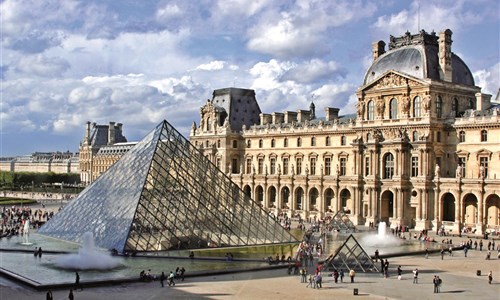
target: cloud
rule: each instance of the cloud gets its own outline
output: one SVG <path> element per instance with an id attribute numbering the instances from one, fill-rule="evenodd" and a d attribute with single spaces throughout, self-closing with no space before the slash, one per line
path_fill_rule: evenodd
<path id="1" fill-rule="evenodd" d="M 295 66 L 295 67 L 288 70 L 281 76 L 281 80 L 292 80 L 299 83 L 312 83 L 318 81 L 328 80 L 329 78 L 332 79 L 337 76 L 345 77 L 347 70 L 343 68 L 337 63 L 333 61 L 326 62 L 319 59 L 313 59 L 303 63 Z"/>
<path id="2" fill-rule="evenodd" d="M 20 60 L 17 65 L 17 70 L 26 74 L 33 75 L 50 78 L 57 77 L 61 77 L 65 71 L 67 71 L 70 67 L 69 63 L 65 60 L 61 58 L 57 57 L 47 57 L 41 54 L 36 54 L 38 55 L 23 56 Z"/>
<path id="3" fill-rule="evenodd" d="M 500 62 L 496 63 L 489 68 L 480 70 L 472 73 L 474 77 L 476 86 L 482 87 L 482 92 L 490 94 L 495 98 L 500 88 Z"/>
<path id="4" fill-rule="evenodd" d="M 224 61 L 212 61 L 206 64 L 202 64 L 196 67 L 196 70 L 203 70 L 208 71 L 219 70 L 223 69 L 226 64 L 226 62 Z"/>

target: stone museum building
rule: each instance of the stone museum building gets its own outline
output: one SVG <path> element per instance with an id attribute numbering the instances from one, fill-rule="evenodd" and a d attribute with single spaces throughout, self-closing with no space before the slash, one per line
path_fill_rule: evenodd
<path id="1" fill-rule="evenodd" d="M 274 214 L 284 213 L 305 218 L 322 218 L 343 209 L 355 224 L 367 224 L 385 221 L 392 227 L 403 225 L 411 228 L 435 230 L 442 227 L 451 232 L 465 231 L 482 234 L 486 231 L 500 231 L 500 104 L 491 101 L 491 95 L 484 94 L 474 81 L 471 71 L 462 59 L 452 52 L 452 32 L 428 33 L 423 30 L 416 34 L 407 33 L 399 38 L 391 36 L 388 45 L 381 41 L 372 44 L 373 62 L 366 72 L 356 93 L 358 100 L 355 114 L 340 116 L 338 108 L 328 107 L 317 110 L 313 102 L 309 108 L 290 111 L 266 113 L 261 111 L 253 90 L 234 88 L 214 90 L 212 98 L 200 108 L 200 122 L 194 122 L 190 134 L 190 142 L 260 205 Z M 84 139 L 80 147 L 80 166 L 83 182 L 91 183 L 136 143 L 127 143 L 120 124 L 99 125 L 88 123 Z"/>

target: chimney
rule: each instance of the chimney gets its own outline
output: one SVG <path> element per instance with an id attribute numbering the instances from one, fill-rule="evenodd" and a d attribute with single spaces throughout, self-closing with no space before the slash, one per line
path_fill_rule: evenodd
<path id="1" fill-rule="evenodd" d="M 115 142 L 115 122 L 109 122 L 108 137 L 108 145 L 113 145 Z"/>
<path id="2" fill-rule="evenodd" d="M 439 34 L 439 58 L 440 74 L 441 80 L 451 82 L 452 80 L 452 53 L 451 49 L 452 39 L 451 40 L 452 32 L 450 29 L 447 29 Z"/>
<path id="3" fill-rule="evenodd" d="M 372 51 L 373 61 L 377 60 L 379 57 L 385 53 L 385 45 L 386 45 L 384 41 L 377 41 L 379 42 L 374 42 L 372 45 Z"/>
<path id="4" fill-rule="evenodd" d="M 339 109 L 337 108 L 326 107 L 325 110 L 325 120 L 328 121 L 333 121 L 334 119 L 338 119 L 338 117 Z"/>
<path id="5" fill-rule="evenodd" d="M 87 121 L 86 125 L 86 129 L 84 141 L 84 145 L 90 145 L 90 138 L 91 122 L 89 121 Z"/>

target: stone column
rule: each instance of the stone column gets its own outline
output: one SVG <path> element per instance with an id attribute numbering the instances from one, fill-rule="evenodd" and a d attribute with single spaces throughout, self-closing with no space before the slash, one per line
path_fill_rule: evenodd
<path id="1" fill-rule="evenodd" d="M 422 189 L 419 189 L 419 193 L 418 204 L 416 210 L 416 217 L 417 221 L 422 219 L 421 210 L 422 212 Z"/>

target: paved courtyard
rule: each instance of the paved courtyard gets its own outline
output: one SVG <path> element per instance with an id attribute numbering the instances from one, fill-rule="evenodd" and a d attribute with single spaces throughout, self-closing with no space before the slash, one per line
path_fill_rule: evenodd
<path id="1" fill-rule="evenodd" d="M 442 261 L 439 254 L 433 254 L 427 259 L 420 256 L 409 256 L 390 259 L 390 276 L 386 279 L 377 274 L 357 274 L 354 284 L 348 283 L 333 283 L 333 277 L 324 276 L 323 289 L 306 288 L 306 284 L 300 283 L 300 276 L 288 276 L 285 270 L 264 271 L 216 276 L 189 278 L 182 282 L 178 282 L 175 287 L 160 287 L 160 282 L 126 284 L 112 287 L 90 288 L 75 292 L 75 299 L 104 299 L 108 300 L 181 298 L 190 299 L 362 299 L 500 299 L 500 261 L 496 256 L 496 250 L 491 260 L 485 260 L 486 250 L 482 252 L 471 250 L 465 259 L 463 251 L 455 251 L 453 257 L 446 255 Z M 0 299 L 44 299 L 46 292 L 38 292 L 4 279 L 0 279 Z M 443 281 L 441 296 L 433 293 L 432 277 L 438 274 Z M 64 290 L 53 291 L 54 299 L 67 299 L 69 291 Z M 419 269 L 419 284 L 412 284 L 412 271 L 415 267 Z M 399 264 L 403 270 L 403 280 L 397 280 L 396 269 Z M 486 273 L 493 270 L 494 284 L 488 284 Z M 353 288 L 358 288 L 359 296 L 353 295 Z M 481 270 L 481 276 L 476 275 L 476 270 Z"/>

